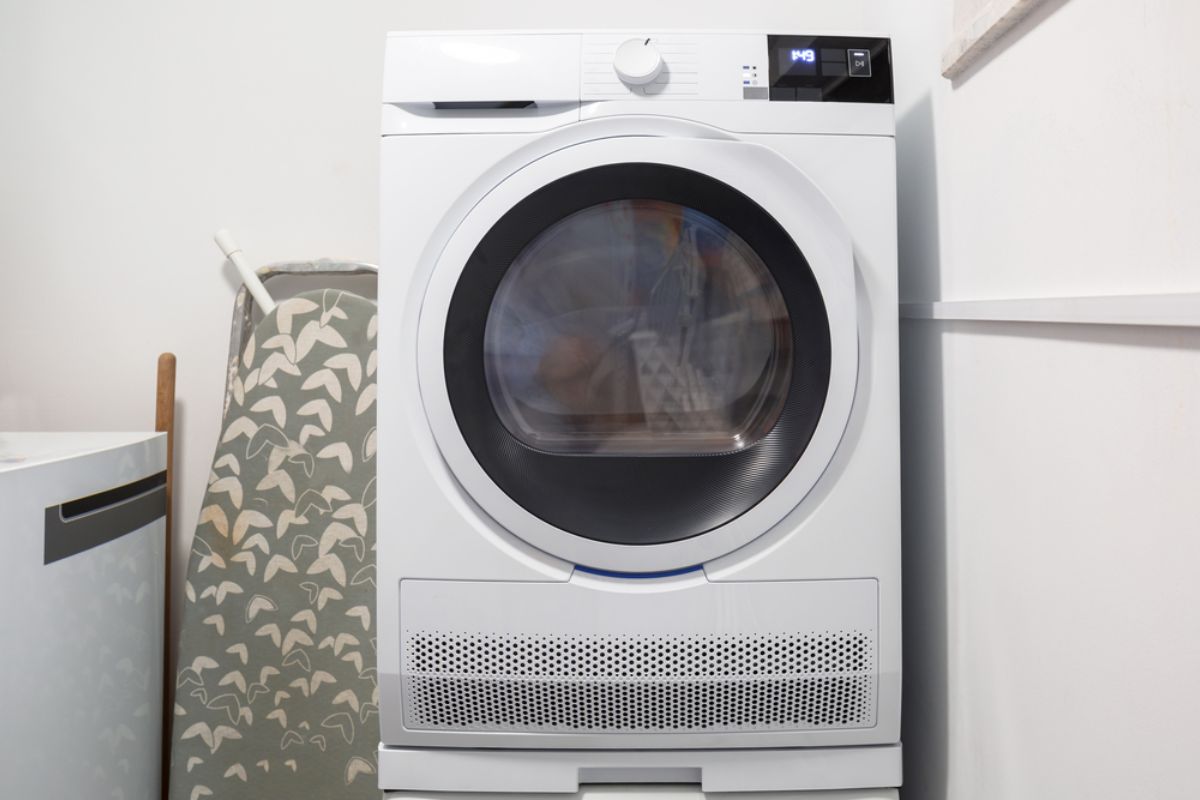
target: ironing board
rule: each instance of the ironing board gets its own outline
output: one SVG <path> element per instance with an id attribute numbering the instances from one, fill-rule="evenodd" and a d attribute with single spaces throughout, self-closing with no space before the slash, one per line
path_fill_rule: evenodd
<path id="1" fill-rule="evenodd" d="M 177 665 L 169 795 L 174 800 L 216 798 L 378 798 L 376 751 L 379 739 L 375 641 L 375 394 L 377 314 L 374 303 L 345 290 L 325 289 L 283 300 L 251 330 L 236 321 L 224 419 L 188 564 Z M 238 309 L 248 310 L 243 292 Z"/>

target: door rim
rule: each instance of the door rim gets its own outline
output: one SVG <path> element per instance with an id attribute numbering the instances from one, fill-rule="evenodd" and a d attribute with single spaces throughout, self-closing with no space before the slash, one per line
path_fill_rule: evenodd
<path id="1" fill-rule="evenodd" d="M 626 135 L 592 139 L 568 145 L 511 171 L 463 215 L 436 256 L 423 293 L 417 333 L 418 386 L 425 418 L 444 461 L 465 494 L 506 532 L 538 550 L 577 565 L 623 573 L 657 572 L 695 566 L 727 554 L 767 533 L 802 502 L 821 477 L 837 450 L 853 404 L 858 365 L 857 318 L 852 246 L 848 229 L 824 194 L 799 169 L 767 147 L 725 138 Z M 776 488 L 743 514 L 705 533 L 675 542 L 641 545 L 615 544 L 584 538 L 545 522 L 506 495 L 476 460 L 454 417 L 444 371 L 443 345 L 450 300 L 464 268 L 478 244 L 504 214 L 532 192 L 560 178 L 591 167 L 634 162 L 663 164 L 706 174 L 753 199 L 786 230 L 810 265 L 826 307 L 830 339 L 830 374 L 825 406 L 805 452 Z"/>

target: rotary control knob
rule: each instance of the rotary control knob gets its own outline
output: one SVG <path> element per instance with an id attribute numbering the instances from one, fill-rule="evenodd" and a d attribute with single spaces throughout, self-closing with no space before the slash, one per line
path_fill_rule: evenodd
<path id="1" fill-rule="evenodd" d="M 620 45 L 615 52 L 613 67 L 619 78 L 628 85 L 637 86 L 648 84 L 654 81 L 662 71 L 663 65 L 662 56 L 649 38 L 627 40 Z"/>

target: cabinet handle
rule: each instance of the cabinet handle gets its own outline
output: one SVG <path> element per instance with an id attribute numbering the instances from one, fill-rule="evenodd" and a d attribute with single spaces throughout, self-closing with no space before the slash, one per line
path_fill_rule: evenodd
<path id="1" fill-rule="evenodd" d="M 166 512 L 166 470 L 140 480 L 46 508 L 44 531 L 44 564 L 49 564 L 117 539 L 165 516 Z"/>

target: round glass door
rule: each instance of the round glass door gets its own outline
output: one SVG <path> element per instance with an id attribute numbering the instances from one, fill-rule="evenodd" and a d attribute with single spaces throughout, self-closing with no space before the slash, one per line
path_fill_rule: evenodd
<path id="1" fill-rule="evenodd" d="M 774 427 L 783 408 L 791 373 L 791 328 L 785 302 L 767 266 L 744 240 L 725 225 L 694 208 L 656 200 L 630 199 L 599 203 L 563 218 L 537 237 L 518 256 L 501 281 L 488 314 L 484 343 L 484 362 L 490 399 L 505 429 L 522 444 L 545 453 L 585 455 L 674 456 L 733 452 L 754 446 Z"/>
<path id="2" fill-rule="evenodd" d="M 759 503 L 786 477 L 802 455 L 821 416 L 830 380 L 830 333 L 820 289 L 802 253 L 780 224 L 746 195 L 704 174 L 661 164 L 631 163 L 601 166 L 566 176 L 529 195 L 501 217 L 479 243 L 458 278 L 447 313 L 443 357 L 447 392 L 458 428 L 476 460 L 495 484 L 522 508 L 563 531 L 600 542 L 630 545 L 659 544 L 698 536 L 726 524 Z"/>

